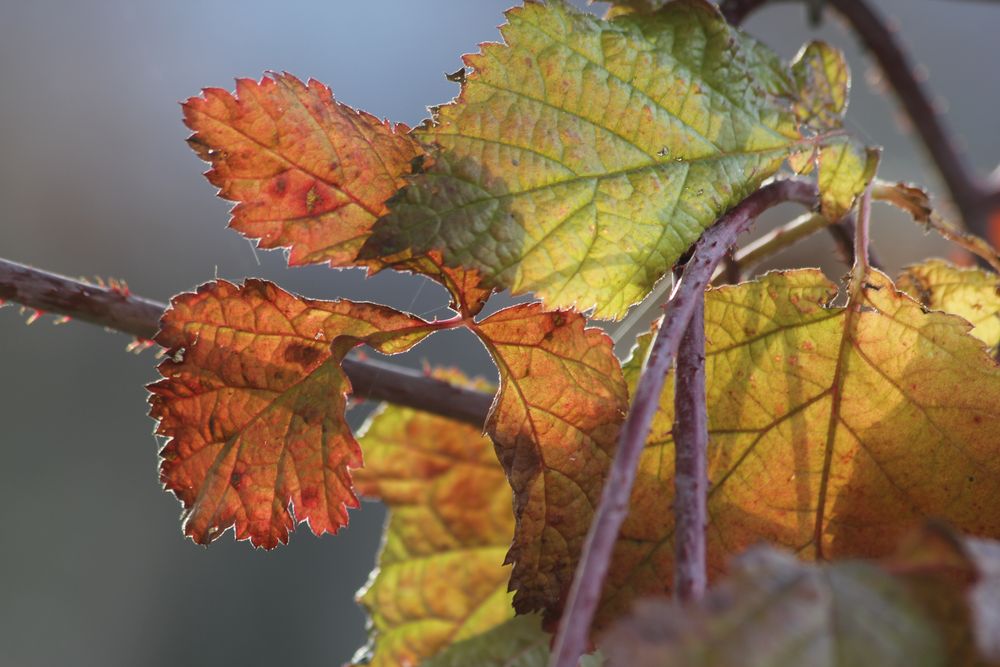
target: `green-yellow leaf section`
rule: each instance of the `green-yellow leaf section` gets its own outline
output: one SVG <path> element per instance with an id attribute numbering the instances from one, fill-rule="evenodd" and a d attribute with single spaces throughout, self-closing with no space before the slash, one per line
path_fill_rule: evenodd
<path id="1" fill-rule="evenodd" d="M 958 315 L 969 321 L 973 326 L 971 333 L 992 349 L 1000 345 L 1000 276 L 994 273 L 975 268 L 960 268 L 941 260 L 929 260 L 920 264 L 911 265 L 904 270 L 897 281 L 898 286 L 930 309 L 943 311 Z"/>
<path id="2" fill-rule="evenodd" d="M 761 280 L 708 291 L 705 304 L 707 404 L 710 440 L 708 450 L 708 558 L 711 574 L 722 572 L 731 555 L 759 542 L 775 543 L 806 557 L 882 556 L 892 550 L 900 536 L 929 517 L 938 517 L 965 532 L 992 538 L 1000 537 L 1000 515 L 994 509 L 1000 501 L 1000 369 L 960 318 L 927 310 L 894 287 L 885 275 L 873 271 L 856 303 L 847 307 L 829 307 L 838 290 L 815 269 L 766 274 Z M 629 514 L 622 527 L 597 622 L 604 622 L 625 611 L 637 596 L 663 592 L 673 568 L 673 516 L 662 509 L 673 503 L 673 386 L 669 381 L 640 463 Z M 626 380 L 635 383 L 642 355 L 625 366 Z"/>
<path id="3" fill-rule="evenodd" d="M 390 406 L 372 419 L 360 440 L 366 464 L 353 478 L 360 493 L 383 500 L 389 508 L 389 519 L 377 569 L 359 598 L 370 614 L 372 640 L 366 664 L 376 667 L 418 664 L 449 645 L 491 629 L 512 616 L 511 596 L 507 591 L 511 568 L 502 565 L 514 532 L 511 491 L 490 441 L 476 428 L 406 408 Z M 456 374 L 450 374 L 452 382 L 465 382 Z"/>
<path id="4" fill-rule="evenodd" d="M 704 0 L 677 0 L 651 15 L 626 15 L 607 22 L 555 0 L 544 4 L 531 2 L 507 12 L 508 23 L 501 28 L 505 43 L 484 45 L 480 53 L 465 58 L 472 70 L 457 101 L 439 108 L 434 123 L 418 131 L 420 140 L 441 147 L 425 173 L 414 175 L 377 226 L 362 255 L 375 256 L 408 248 L 443 248 L 446 262 L 479 269 L 487 284 L 539 295 L 549 308 L 594 309 L 595 317 L 617 319 L 645 295 L 710 223 L 759 186 L 800 142 L 790 99 L 795 86 L 789 71 L 772 52 L 726 23 L 715 6 Z"/>
<path id="5" fill-rule="evenodd" d="M 819 148 L 817 177 L 821 200 L 821 213 L 830 220 L 837 220 L 847 213 L 854 205 L 857 199 L 874 179 L 880 159 L 880 149 L 865 147 L 848 138 L 838 138 Z"/>
<path id="6" fill-rule="evenodd" d="M 851 80 L 849 68 L 842 52 L 822 41 L 813 41 L 803 47 L 793 61 L 792 70 L 798 93 L 795 105 L 795 112 L 799 122 L 817 129 L 830 129 L 839 127 L 847 107 Z"/>
<path id="7" fill-rule="evenodd" d="M 540 617 L 536 615 L 520 615 L 485 633 L 458 643 L 450 647 L 437 656 L 423 663 L 422 667 L 544 667 L 548 664 L 550 653 L 549 647 L 553 637 L 543 630 Z M 579 667 L 601 667 L 602 659 L 592 654 L 581 658 Z"/>

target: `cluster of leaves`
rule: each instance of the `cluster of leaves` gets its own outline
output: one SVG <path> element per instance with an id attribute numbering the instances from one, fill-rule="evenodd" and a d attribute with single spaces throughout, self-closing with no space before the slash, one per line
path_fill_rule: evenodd
<path id="1" fill-rule="evenodd" d="M 164 446 L 160 479 L 184 504 L 184 533 L 208 544 L 228 528 L 264 549 L 284 544 L 298 521 L 318 535 L 342 528 L 358 493 L 387 502 L 391 513 L 379 566 L 361 599 L 372 615 L 373 643 L 359 659 L 377 665 L 514 664 L 541 664 L 547 656 L 547 628 L 559 618 L 643 362 L 646 336 L 623 366 L 610 339 L 586 318 L 620 319 L 652 290 L 707 227 L 783 167 L 817 177 L 821 214 L 832 223 L 850 212 L 875 175 L 879 152 L 856 143 L 841 130 L 850 81 L 842 54 L 824 43 L 808 44 L 790 65 L 727 22 L 706 0 L 676 0 L 646 12 L 624 3 L 605 21 L 553 0 L 509 10 L 501 42 L 468 57 L 460 95 L 417 129 L 391 124 L 337 102 L 324 85 L 282 74 L 238 82 L 236 94 L 212 88 L 183 105 L 194 151 L 212 165 L 207 177 L 234 206 L 231 226 L 265 248 L 288 248 L 288 264 L 408 271 L 439 281 L 451 294 L 454 318 L 430 321 L 376 304 L 304 299 L 258 279 L 235 285 L 218 279 L 173 300 L 156 341 L 168 351 L 150 400 Z M 896 284 L 877 270 L 852 277 L 846 305 L 833 306 L 839 288 L 813 269 L 783 272 L 706 292 L 710 496 L 709 567 L 722 578 L 730 557 L 763 540 L 804 558 L 885 557 L 930 515 L 964 533 L 1000 538 L 1000 455 L 1000 371 L 989 353 L 1000 344 L 996 275 L 931 262 L 909 268 Z M 896 638 L 913 657 L 878 664 L 941 664 L 949 640 L 963 646 L 975 623 L 939 631 L 940 610 L 929 602 L 944 569 L 972 588 L 997 562 L 968 555 L 997 547 L 954 539 L 950 550 L 921 547 L 878 564 L 807 565 L 771 551 L 754 552 L 728 568 L 730 578 L 699 608 L 682 612 L 665 602 L 631 608 L 635 599 L 668 592 L 673 558 L 673 396 L 667 390 L 649 439 L 595 625 L 614 664 L 663 664 L 682 655 L 693 664 L 858 664 L 832 655 L 882 655 Z M 499 386 L 485 431 L 395 406 L 380 411 L 357 441 L 344 419 L 351 385 L 340 364 L 349 351 L 362 343 L 388 355 L 408 350 L 435 331 L 466 326 L 486 345 L 499 370 Z M 478 316 L 497 289 L 534 294 L 539 301 Z M 979 620 L 989 614 L 962 601 L 966 589 L 951 583 L 948 604 Z M 972 661 L 998 658 L 988 645 Z M 757 632 L 776 638 L 765 646 L 753 643 Z"/>

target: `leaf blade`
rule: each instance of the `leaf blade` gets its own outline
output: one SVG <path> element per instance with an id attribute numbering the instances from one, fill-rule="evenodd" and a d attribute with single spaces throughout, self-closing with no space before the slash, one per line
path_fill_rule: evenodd
<path id="1" fill-rule="evenodd" d="M 150 385 L 150 414 L 158 421 L 157 433 L 169 439 L 161 451 L 161 482 L 184 504 L 184 534 L 205 545 L 233 525 L 237 539 L 250 539 L 253 545 L 270 548 L 286 542 L 296 522 L 308 521 L 314 534 L 334 533 L 347 522 L 346 508 L 358 506 L 351 486 L 349 469 L 361 466 L 361 452 L 343 416 L 350 384 L 338 363 L 360 341 L 388 354 L 408 349 L 437 327 L 386 307 L 342 301 L 328 302 L 302 299 L 261 280 L 247 280 L 242 287 L 221 280 L 203 285 L 197 292 L 176 296 L 163 318 L 156 341 L 168 350 L 168 358 L 157 367 L 164 379 Z"/>

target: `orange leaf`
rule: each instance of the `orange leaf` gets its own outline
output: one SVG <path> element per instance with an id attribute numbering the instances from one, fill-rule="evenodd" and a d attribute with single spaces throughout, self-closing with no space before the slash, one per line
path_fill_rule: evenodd
<path id="1" fill-rule="evenodd" d="M 510 586 L 517 591 L 513 602 L 518 613 L 552 608 L 569 586 L 617 441 L 618 430 L 627 407 L 627 390 L 609 338 L 598 328 L 585 328 L 585 317 L 571 312 L 543 310 L 540 303 L 505 308 L 473 327 L 489 349 L 500 371 L 501 387 L 487 425 L 515 493 L 516 531 L 507 561 L 514 563 Z"/>
<path id="2" fill-rule="evenodd" d="M 159 420 L 157 433 L 170 439 L 161 451 L 161 480 L 184 504 L 184 532 L 198 543 L 208 543 L 232 525 L 237 538 L 268 549 L 286 541 L 296 522 L 307 521 L 315 534 L 332 533 L 347 523 L 346 507 L 357 507 L 349 470 L 361 466 L 361 452 L 343 416 L 350 384 L 339 363 L 353 346 L 364 342 L 384 353 L 403 352 L 437 328 L 424 321 L 383 306 L 345 301 L 317 301 L 300 298 L 262 280 L 249 280 L 241 288 L 223 280 L 203 285 L 197 292 L 176 296 L 163 318 L 156 342 L 168 349 L 168 357 L 158 368 L 164 379 L 150 385 L 151 416 Z"/>
<path id="3" fill-rule="evenodd" d="M 224 198 L 235 202 L 230 226 L 267 249 L 289 247 L 288 261 L 291 266 L 326 262 L 335 267 L 363 266 L 374 272 L 386 267 L 424 274 L 443 284 L 452 294 L 456 311 L 468 316 L 476 314 L 492 291 L 480 288 L 478 271 L 444 267 L 439 252 L 414 256 L 410 253 L 358 261 L 356 256 L 377 218 L 387 212 L 386 202 L 402 186 L 414 163 L 425 154 L 405 125 L 389 123 L 335 101 L 329 88 L 311 79 L 306 85 L 290 74 L 271 74 L 258 82 L 239 78 L 235 95 L 220 89 L 204 89 L 202 97 L 193 97 L 183 104 L 186 125 L 194 131 L 188 142 L 198 155 L 213 166 L 205 175 Z"/>
<path id="4" fill-rule="evenodd" d="M 259 81 L 238 79 L 236 95 L 217 88 L 204 89 L 202 97 L 193 97 L 183 104 L 185 123 L 195 132 L 188 141 L 197 154 L 213 166 L 206 174 L 211 183 L 220 188 L 220 196 L 236 202 L 230 226 L 250 238 L 259 240 L 260 248 L 290 247 L 289 265 L 329 262 L 333 266 L 356 266 L 355 257 L 376 219 L 386 211 L 385 202 L 402 186 L 412 160 L 423 153 L 406 126 L 389 123 L 335 101 L 329 88 L 311 79 L 306 85 L 289 74 L 272 74 Z"/>

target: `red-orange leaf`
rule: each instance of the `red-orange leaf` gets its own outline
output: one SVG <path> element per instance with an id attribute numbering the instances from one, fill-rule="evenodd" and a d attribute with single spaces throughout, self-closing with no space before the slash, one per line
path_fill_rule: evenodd
<path id="1" fill-rule="evenodd" d="M 151 415 L 160 421 L 156 432 L 170 439 L 161 452 L 161 480 L 184 504 L 184 532 L 198 543 L 208 543 L 232 525 L 238 538 L 269 549 L 286 542 L 296 522 L 307 521 L 315 534 L 334 532 L 347 523 L 346 507 L 357 507 L 348 470 L 361 466 L 361 452 L 343 416 L 350 384 L 339 364 L 348 350 L 362 341 L 385 353 L 403 352 L 434 330 L 434 325 L 386 307 L 364 303 L 302 299 L 262 280 L 249 280 L 241 288 L 223 280 L 203 285 L 197 292 L 177 296 L 164 316 L 156 341 L 167 349 L 170 357 L 158 366 L 164 378 L 151 386 Z"/>
<path id="2" fill-rule="evenodd" d="M 356 265 L 355 257 L 376 219 L 386 212 L 385 201 L 400 188 L 414 158 L 421 154 L 420 146 L 409 136 L 407 127 L 389 123 L 335 101 L 328 87 L 311 79 L 306 85 L 289 74 L 272 74 L 259 81 L 238 79 L 236 95 L 217 88 L 204 89 L 202 97 L 193 97 L 183 104 L 186 124 L 195 132 L 188 141 L 201 158 L 213 164 L 207 179 L 220 189 L 220 196 L 235 202 L 230 226 L 267 248 L 288 247 L 290 265 L 328 262 L 334 266 Z"/>
<path id="3" fill-rule="evenodd" d="M 507 561 L 514 563 L 510 586 L 516 590 L 514 604 L 519 613 L 551 608 L 568 587 L 617 442 L 617 434 L 627 406 L 627 391 L 618 360 L 614 356 L 611 340 L 597 328 L 585 328 L 586 318 L 572 312 L 544 311 L 539 303 L 506 308 L 474 326 L 495 359 L 500 372 L 501 388 L 487 425 L 515 493 L 516 531 Z"/>

